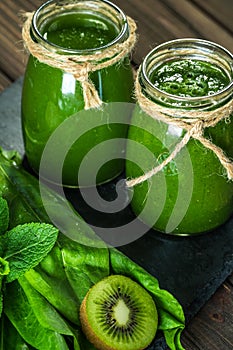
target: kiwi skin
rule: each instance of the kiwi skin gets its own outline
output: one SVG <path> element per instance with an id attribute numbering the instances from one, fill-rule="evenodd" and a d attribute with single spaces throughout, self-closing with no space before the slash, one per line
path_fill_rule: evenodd
<path id="1" fill-rule="evenodd" d="M 99 339 L 89 326 L 88 320 L 86 312 L 86 302 L 89 292 L 88 292 L 83 301 L 80 308 L 80 318 L 82 326 L 83 331 L 87 338 L 96 348 L 96 349 L 103 350 L 116 350 L 113 348 L 108 346 Z"/>
<path id="2" fill-rule="evenodd" d="M 80 310 L 80 319 L 82 327 L 82 329 L 88 340 L 94 345 L 96 349 L 101 350 L 116 350 L 120 348 L 112 347 L 113 346 L 107 344 L 101 340 L 98 336 L 93 330 L 89 324 L 88 316 L 87 313 L 86 308 L 86 304 L 90 291 L 91 293 L 92 288 L 91 288 L 86 295 L 81 305 Z M 143 350 L 146 348 L 144 347 L 137 347 L 136 350 Z M 156 320 L 158 323 L 158 316 L 156 308 L 155 304 L 155 311 L 157 320 Z M 155 328 L 155 333 L 152 335 L 155 336 L 157 328 L 156 330 Z M 109 278 L 107 276 L 104 280 Z M 114 276 L 109 276 L 110 278 Z"/>

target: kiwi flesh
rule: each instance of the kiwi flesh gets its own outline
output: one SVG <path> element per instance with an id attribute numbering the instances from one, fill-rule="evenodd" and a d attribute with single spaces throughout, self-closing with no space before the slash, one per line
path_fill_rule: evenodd
<path id="1" fill-rule="evenodd" d="M 158 316 L 155 304 L 149 293 L 140 285 L 126 276 L 120 275 L 112 275 L 105 278 L 93 286 L 88 292 L 81 305 L 80 312 L 80 318 L 83 331 L 90 342 L 99 350 L 141 350 L 146 348 L 151 343 L 155 336 L 158 324 Z"/>

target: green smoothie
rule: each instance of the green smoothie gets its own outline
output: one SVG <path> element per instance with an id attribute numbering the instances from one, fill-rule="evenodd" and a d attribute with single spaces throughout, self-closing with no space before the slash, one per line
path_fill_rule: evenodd
<path id="1" fill-rule="evenodd" d="M 220 91 L 230 83 L 229 77 L 226 74 L 221 68 L 208 62 L 191 59 L 187 60 L 172 61 L 161 65 L 154 70 L 150 79 L 153 85 L 159 89 L 172 95 L 187 97 L 197 97 L 208 96 Z"/>
<path id="2" fill-rule="evenodd" d="M 44 38 L 50 42 L 66 49 L 80 50 L 84 50 L 100 48 L 109 43 L 117 37 L 118 31 L 116 27 L 111 23 L 104 20 L 98 16 L 93 14 L 92 15 L 85 13 L 80 13 L 72 14 L 73 13 L 60 16 L 56 19 L 52 19 L 46 23 L 41 29 L 43 33 Z"/>
<path id="3" fill-rule="evenodd" d="M 160 172 L 147 181 L 134 187 L 134 195 L 131 203 L 134 211 L 144 222 L 162 232 L 184 235 L 190 235 L 211 230 L 225 222 L 233 212 L 233 183 L 227 180 L 225 171 L 215 154 L 210 150 L 206 149 L 199 141 L 191 139 L 183 150 Z M 151 84 L 158 89 L 171 95 L 172 105 L 169 106 L 172 114 L 172 107 L 182 107 L 182 101 L 179 97 L 193 98 L 213 95 L 227 87 L 230 82 L 230 78 L 223 69 L 210 62 L 194 59 L 181 59 L 169 61 L 159 65 L 154 69 L 149 77 Z M 138 105 L 134 112 L 128 138 L 135 141 L 144 146 L 154 155 L 154 164 L 143 149 L 137 153 L 138 162 L 144 165 L 144 171 L 133 162 L 127 160 L 126 167 L 127 178 L 136 178 L 144 173 L 149 171 L 164 160 L 173 151 L 176 144 L 180 142 L 185 133 L 181 128 L 172 126 L 156 120 L 145 114 Z M 221 148 L 229 157 L 233 157 L 233 122 L 223 120 L 216 126 L 205 130 L 205 137 Z M 127 159 L 132 159 L 135 149 L 129 141 L 127 149 Z M 156 102 L 167 106 L 166 102 L 156 100 Z"/>
<path id="4" fill-rule="evenodd" d="M 30 55 L 25 75 L 22 97 L 22 124 L 26 155 L 32 168 L 38 173 L 41 156 L 48 140 L 57 127 L 68 117 L 84 109 L 83 91 L 80 84 L 72 75 L 40 62 L 34 57 Z M 54 16 L 41 24 L 40 31 L 46 41 L 56 47 L 59 52 L 65 49 L 78 50 L 78 54 L 86 54 L 86 50 L 100 50 L 114 40 L 119 34 L 119 28 L 105 17 L 89 12 L 78 13 L 72 12 Z M 90 74 L 90 78 L 94 84 L 103 102 L 132 102 L 133 77 L 131 65 L 128 56 L 120 62 Z M 126 138 L 127 132 L 127 126 L 122 124 L 110 126 L 111 122 L 111 116 L 107 115 L 105 125 L 90 131 L 73 145 L 65 160 L 63 168 L 63 184 L 67 186 L 77 186 L 77 177 L 79 166 L 83 158 L 91 148 L 106 140 L 114 138 Z M 99 170 L 97 177 L 97 183 L 103 183 L 113 178 L 123 170 L 124 162 L 121 158 L 109 162 Z M 89 110 L 85 118 L 79 119 L 79 124 L 73 127 L 82 128 L 82 123 L 87 124 L 89 119 L 98 117 Z M 56 160 L 59 155 L 55 153 L 50 162 L 49 181 L 53 181 L 53 169 L 56 165 Z M 87 174 L 85 186 L 90 186 Z M 111 149 L 102 150 L 109 155 Z M 119 155 L 123 150 L 119 143 Z M 130 115 L 126 114 L 124 118 L 129 119 Z"/>

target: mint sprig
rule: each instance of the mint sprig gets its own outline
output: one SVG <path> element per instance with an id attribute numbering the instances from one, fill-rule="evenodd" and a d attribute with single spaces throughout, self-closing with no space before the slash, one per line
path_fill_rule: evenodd
<path id="1" fill-rule="evenodd" d="M 3 283 L 8 283 L 13 281 L 24 275 L 29 270 L 39 264 L 45 257 L 53 247 L 57 239 L 59 230 L 50 224 L 42 223 L 30 223 L 19 225 L 8 231 L 7 230 L 9 223 L 9 208 L 6 200 L 0 197 L 0 317 L 2 310 L 2 295 L 1 291 Z"/>
<path id="2" fill-rule="evenodd" d="M 57 238 L 58 230 L 50 224 L 32 223 L 28 223 L 30 224 L 19 225 L 4 234 L 1 238 L 0 243 L 2 247 L 3 254 L 2 258 L 9 263 L 10 272 L 6 275 L 6 282 L 11 282 L 16 279 L 23 275 L 25 272 L 39 264 L 52 248 Z"/>

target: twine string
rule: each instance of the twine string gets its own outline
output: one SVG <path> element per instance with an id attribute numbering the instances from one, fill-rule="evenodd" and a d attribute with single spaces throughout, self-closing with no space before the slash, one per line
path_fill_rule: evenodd
<path id="1" fill-rule="evenodd" d="M 22 30 L 22 35 L 25 47 L 28 52 L 42 63 L 44 63 L 52 67 L 61 69 L 64 72 L 72 74 L 80 83 L 82 85 L 85 109 L 95 108 L 99 107 L 103 103 L 93 83 L 89 77 L 90 73 L 99 70 L 109 67 L 119 62 L 129 54 L 135 46 L 137 38 L 136 31 L 137 27 L 135 22 L 132 18 L 127 17 L 129 28 L 129 37 L 123 42 L 114 44 L 107 48 L 88 55 L 60 54 L 33 40 L 30 33 L 34 12 L 24 13 L 21 15 L 25 18 Z"/>
<path id="2" fill-rule="evenodd" d="M 187 131 L 184 136 L 167 158 L 160 164 L 141 176 L 126 181 L 126 185 L 130 188 L 142 183 L 147 180 L 148 180 L 162 170 L 174 159 L 187 144 L 191 138 L 198 140 L 205 147 L 210 150 L 215 154 L 226 171 L 229 180 L 233 180 L 233 163 L 224 153 L 222 149 L 203 136 L 205 128 L 216 126 L 220 121 L 225 119 L 227 121 L 233 110 L 233 100 L 231 100 L 225 105 L 212 111 L 193 111 L 195 110 L 188 111 L 184 110 L 167 108 L 155 103 L 149 99 L 143 94 L 139 81 L 139 73 L 138 71 L 135 84 L 135 91 L 139 106 L 143 111 L 151 117 L 164 123 L 174 125 Z"/>

